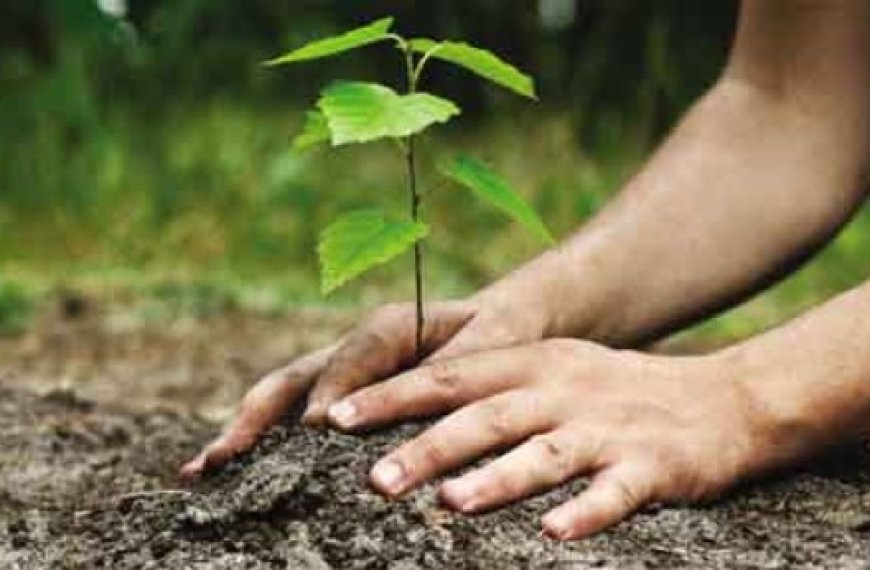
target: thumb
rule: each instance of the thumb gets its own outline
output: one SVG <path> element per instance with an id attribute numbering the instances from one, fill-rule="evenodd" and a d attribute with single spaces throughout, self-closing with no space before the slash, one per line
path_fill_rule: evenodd
<path id="1" fill-rule="evenodd" d="M 422 364 L 427 365 L 440 361 L 453 359 L 483 351 L 509 347 L 538 339 L 534 334 L 524 334 L 508 324 L 506 318 L 502 316 L 494 317 L 490 314 L 478 314 L 473 318 L 457 333 L 439 349 L 435 351 L 424 360 Z"/>
<path id="2" fill-rule="evenodd" d="M 328 362 L 336 347 L 330 346 L 297 359 L 289 365 L 268 374 L 253 387 L 245 396 L 235 417 L 219 437 L 210 444 L 195 458 L 182 467 L 179 475 L 184 479 L 193 479 L 212 468 L 223 464 L 237 454 L 246 450 L 252 446 L 260 434 L 274 424 L 298 402 Z"/>
<path id="3" fill-rule="evenodd" d="M 327 422 L 327 410 L 336 401 L 361 388 L 395 374 L 409 366 L 417 364 L 415 335 L 416 315 L 415 307 L 410 304 L 386 305 L 376 311 L 358 327 L 348 335 L 316 382 L 309 396 L 309 405 L 302 419 L 303 423 L 314 426 Z M 463 301 L 447 301 L 433 304 L 426 313 L 423 334 L 423 351 L 428 352 L 438 348 L 447 342 L 473 318 L 476 309 L 473 304 Z"/>
<path id="4" fill-rule="evenodd" d="M 179 477 L 185 481 L 191 481 L 196 479 L 206 472 L 227 462 L 240 453 L 251 447 L 256 439 L 256 434 L 252 432 L 229 431 L 223 434 L 216 439 L 203 450 L 192 460 L 185 464 L 179 471 Z"/>

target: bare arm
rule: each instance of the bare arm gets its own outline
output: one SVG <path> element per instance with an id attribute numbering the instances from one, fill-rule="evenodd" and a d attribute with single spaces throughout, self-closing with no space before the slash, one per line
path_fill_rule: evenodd
<path id="1" fill-rule="evenodd" d="M 398 497 L 433 477 L 448 472 L 494 451 L 508 451 L 490 462 L 440 485 L 441 497 L 451 507 L 466 514 L 485 511 L 546 490 L 581 475 L 592 476 L 591 485 L 576 498 L 551 511 L 542 521 L 546 530 L 557 538 L 574 539 L 608 528 L 649 503 L 694 501 L 715 497 L 742 480 L 807 459 L 831 445 L 870 435 L 870 284 L 866 284 L 769 333 L 709 355 L 686 357 L 661 356 L 608 348 L 576 339 L 552 339 L 512 348 L 483 352 L 417 369 L 355 393 L 336 406 L 344 429 L 357 430 L 408 417 L 458 408 L 453 413 L 377 462 L 371 474 L 373 484 L 386 495 Z"/>
<path id="2" fill-rule="evenodd" d="M 745 0 L 732 57 L 721 79 L 684 119 L 669 139 L 609 207 L 567 242 L 465 301 L 429 305 L 425 343 L 432 362 L 557 336 L 581 337 L 614 345 L 634 345 L 658 337 L 741 300 L 792 269 L 835 234 L 865 196 L 870 145 L 870 0 Z M 183 469 L 192 476 L 250 446 L 258 435 L 311 389 L 304 422 L 343 424 L 329 407 L 345 396 L 414 364 L 414 309 L 407 304 L 380 308 L 335 346 L 300 359 L 264 378 L 245 398 L 237 416 L 220 437 Z"/>
<path id="3" fill-rule="evenodd" d="M 661 336 L 745 298 L 790 271 L 832 237 L 853 212 L 867 190 L 870 147 L 870 3 L 865 0 L 748 0 L 744 5 L 734 49 L 726 71 L 709 93 L 692 109 L 663 146 L 609 207 L 556 251 L 549 252 L 481 294 L 507 305 L 523 300 L 542 318 L 533 324 L 541 328 L 543 336 L 577 336 L 619 345 L 635 344 Z"/>

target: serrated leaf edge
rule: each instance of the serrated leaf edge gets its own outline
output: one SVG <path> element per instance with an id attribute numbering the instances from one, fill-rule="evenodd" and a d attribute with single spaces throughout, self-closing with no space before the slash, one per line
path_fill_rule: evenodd
<path id="1" fill-rule="evenodd" d="M 331 141 L 331 131 L 327 119 L 319 109 L 306 111 L 302 130 L 295 136 L 292 142 L 292 148 L 299 152 L 305 151 L 319 144 Z M 311 127 L 312 123 L 320 117 L 325 122 L 327 134 L 321 137 L 319 133 L 315 133 Z M 314 137 L 314 133 L 319 137 Z"/>
<path id="2" fill-rule="evenodd" d="M 424 54 L 424 58 L 434 58 L 465 70 L 494 85 L 533 100 L 538 101 L 535 82 L 533 77 L 492 51 L 469 43 L 465 41 L 459 41 L 445 40 L 439 41 L 428 38 L 414 38 L 408 40 L 408 44 L 415 52 Z M 467 48 L 481 52 L 492 57 L 501 65 L 505 66 L 509 71 L 518 75 L 527 85 L 519 88 L 483 75 L 478 71 L 462 63 L 439 55 L 438 54 L 451 46 L 455 46 L 459 48 Z"/>
<path id="3" fill-rule="evenodd" d="M 423 91 L 407 94 L 400 94 L 388 86 L 377 83 L 348 81 L 334 83 L 322 91 L 321 95 L 316 104 L 317 109 L 325 116 L 331 135 L 330 141 L 333 147 L 343 146 L 349 144 L 363 144 L 387 138 L 399 138 L 420 133 L 437 124 L 445 124 L 462 113 L 461 109 L 454 101 Z M 356 85 L 354 84 L 380 88 L 387 91 L 393 96 L 400 100 L 407 100 L 423 96 L 434 99 L 442 103 L 446 103 L 450 108 L 448 113 L 445 117 L 432 120 L 422 128 L 411 132 L 398 135 L 387 134 L 359 139 L 347 139 L 339 138 L 333 123 L 335 118 L 323 104 L 330 90 L 343 85 Z"/>
<path id="4" fill-rule="evenodd" d="M 322 230 L 317 246 L 318 262 L 320 266 L 322 294 L 328 295 L 377 266 L 384 264 L 405 252 L 416 243 L 428 237 L 430 231 L 428 225 L 419 221 L 414 222 L 406 221 L 401 222 L 417 230 L 416 234 L 411 235 L 411 240 L 394 252 L 380 257 L 372 263 L 370 267 L 354 274 L 349 275 L 339 279 L 329 279 L 329 272 L 323 262 L 324 256 L 323 249 L 331 230 L 342 221 L 354 215 L 371 214 L 377 214 L 386 223 L 396 223 L 395 219 L 391 221 L 382 211 L 373 209 L 358 210 L 345 213 Z"/>
<path id="5" fill-rule="evenodd" d="M 503 178 L 483 162 L 466 155 L 460 155 L 451 160 L 443 162 L 439 167 L 441 174 L 458 184 L 472 191 L 473 194 L 515 222 L 520 224 L 532 231 L 548 245 L 553 245 L 557 243 L 555 238 L 534 209 L 523 196 L 514 191 L 506 181 L 507 190 L 521 202 L 532 216 L 530 220 L 524 220 L 518 217 L 512 212 L 508 211 L 502 206 L 480 196 L 479 191 L 456 175 L 454 166 L 465 161 L 478 165 L 486 169 L 488 173 L 499 178 Z"/>
<path id="6" fill-rule="evenodd" d="M 394 17 L 386 17 L 330 37 L 321 38 L 310 42 L 282 55 L 276 57 L 262 62 L 263 67 L 271 67 L 294 63 L 300 63 L 337 55 L 383 41 L 387 40 L 391 37 L 389 33 L 395 21 Z M 338 39 L 368 28 L 376 29 L 380 28 L 381 36 L 373 38 L 360 44 L 350 48 L 318 57 L 298 59 L 298 54 L 303 51 L 319 43 Z"/>

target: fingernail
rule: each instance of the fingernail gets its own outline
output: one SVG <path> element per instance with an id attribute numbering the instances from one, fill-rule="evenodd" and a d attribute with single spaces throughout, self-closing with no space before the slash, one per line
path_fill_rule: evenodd
<path id="1" fill-rule="evenodd" d="M 475 506 L 474 502 L 475 496 L 475 492 L 473 486 L 467 482 L 457 478 L 456 480 L 448 481 L 443 484 L 441 490 L 443 500 L 450 506 L 460 511 L 465 512 L 473 510 Z"/>
<path id="2" fill-rule="evenodd" d="M 353 427 L 356 422 L 357 416 L 357 407 L 349 401 L 343 401 L 331 406 L 328 411 L 328 415 L 331 421 L 340 427 L 345 429 Z"/>
<path id="3" fill-rule="evenodd" d="M 542 518 L 542 523 L 547 533 L 552 537 L 559 540 L 568 540 L 570 537 L 571 530 L 569 522 L 557 513 L 551 513 Z"/>
<path id="4" fill-rule="evenodd" d="M 321 423 L 323 412 L 323 406 L 317 402 L 311 402 L 308 406 L 301 418 L 301 422 L 305 425 L 310 427 L 314 427 Z"/>
<path id="5" fill-rule="evenodd" d="M 395 461 L 389 460 L 377 464 L 373 469 L 371 473 L 371 477 L 375 485 L 384 492 L 391 495 L 398 495 L 403 489 L 405 473 L 402 467 Z"/>
<path id="6" fill-rule="evenodd" d="M 198 456 L 184 465 L 182 467 L 179 471 L 179 477 L 184 480 L 189 480 L 194 479 L 200 476 L 204 468 L 205 459 L 201 456 Z"/>

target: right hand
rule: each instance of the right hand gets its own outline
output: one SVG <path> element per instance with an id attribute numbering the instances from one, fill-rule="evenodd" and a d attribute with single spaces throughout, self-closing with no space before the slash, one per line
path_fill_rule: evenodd
<path id="1" fill-rule="evenodd" d="M 361 388 L 388 378 L 418 363 L 415 344 L 416 316 L 414 304 L 387 304 L 377 310 L 336 344 L 301 357 L 263 377 L 245 396 L 235 417 L 217 438 L 181 469 L 181 477 L 191 479 L 225 463 L 234 456 L 249 449 L 263 432 L 273 425 L 308 393 L 308 403 L 301 422 L 310 426 L 323 426 L 329 422 L 327 411 L 332 404 Z M 474 298 L 470 300 L 435 303 L 427 306 L 423 342 L 426 363 L 453 358 L 484 350 L 503 348 L 540 339 L 543 333 L 535 318 L 512 303 L 486 303 Z"/>

